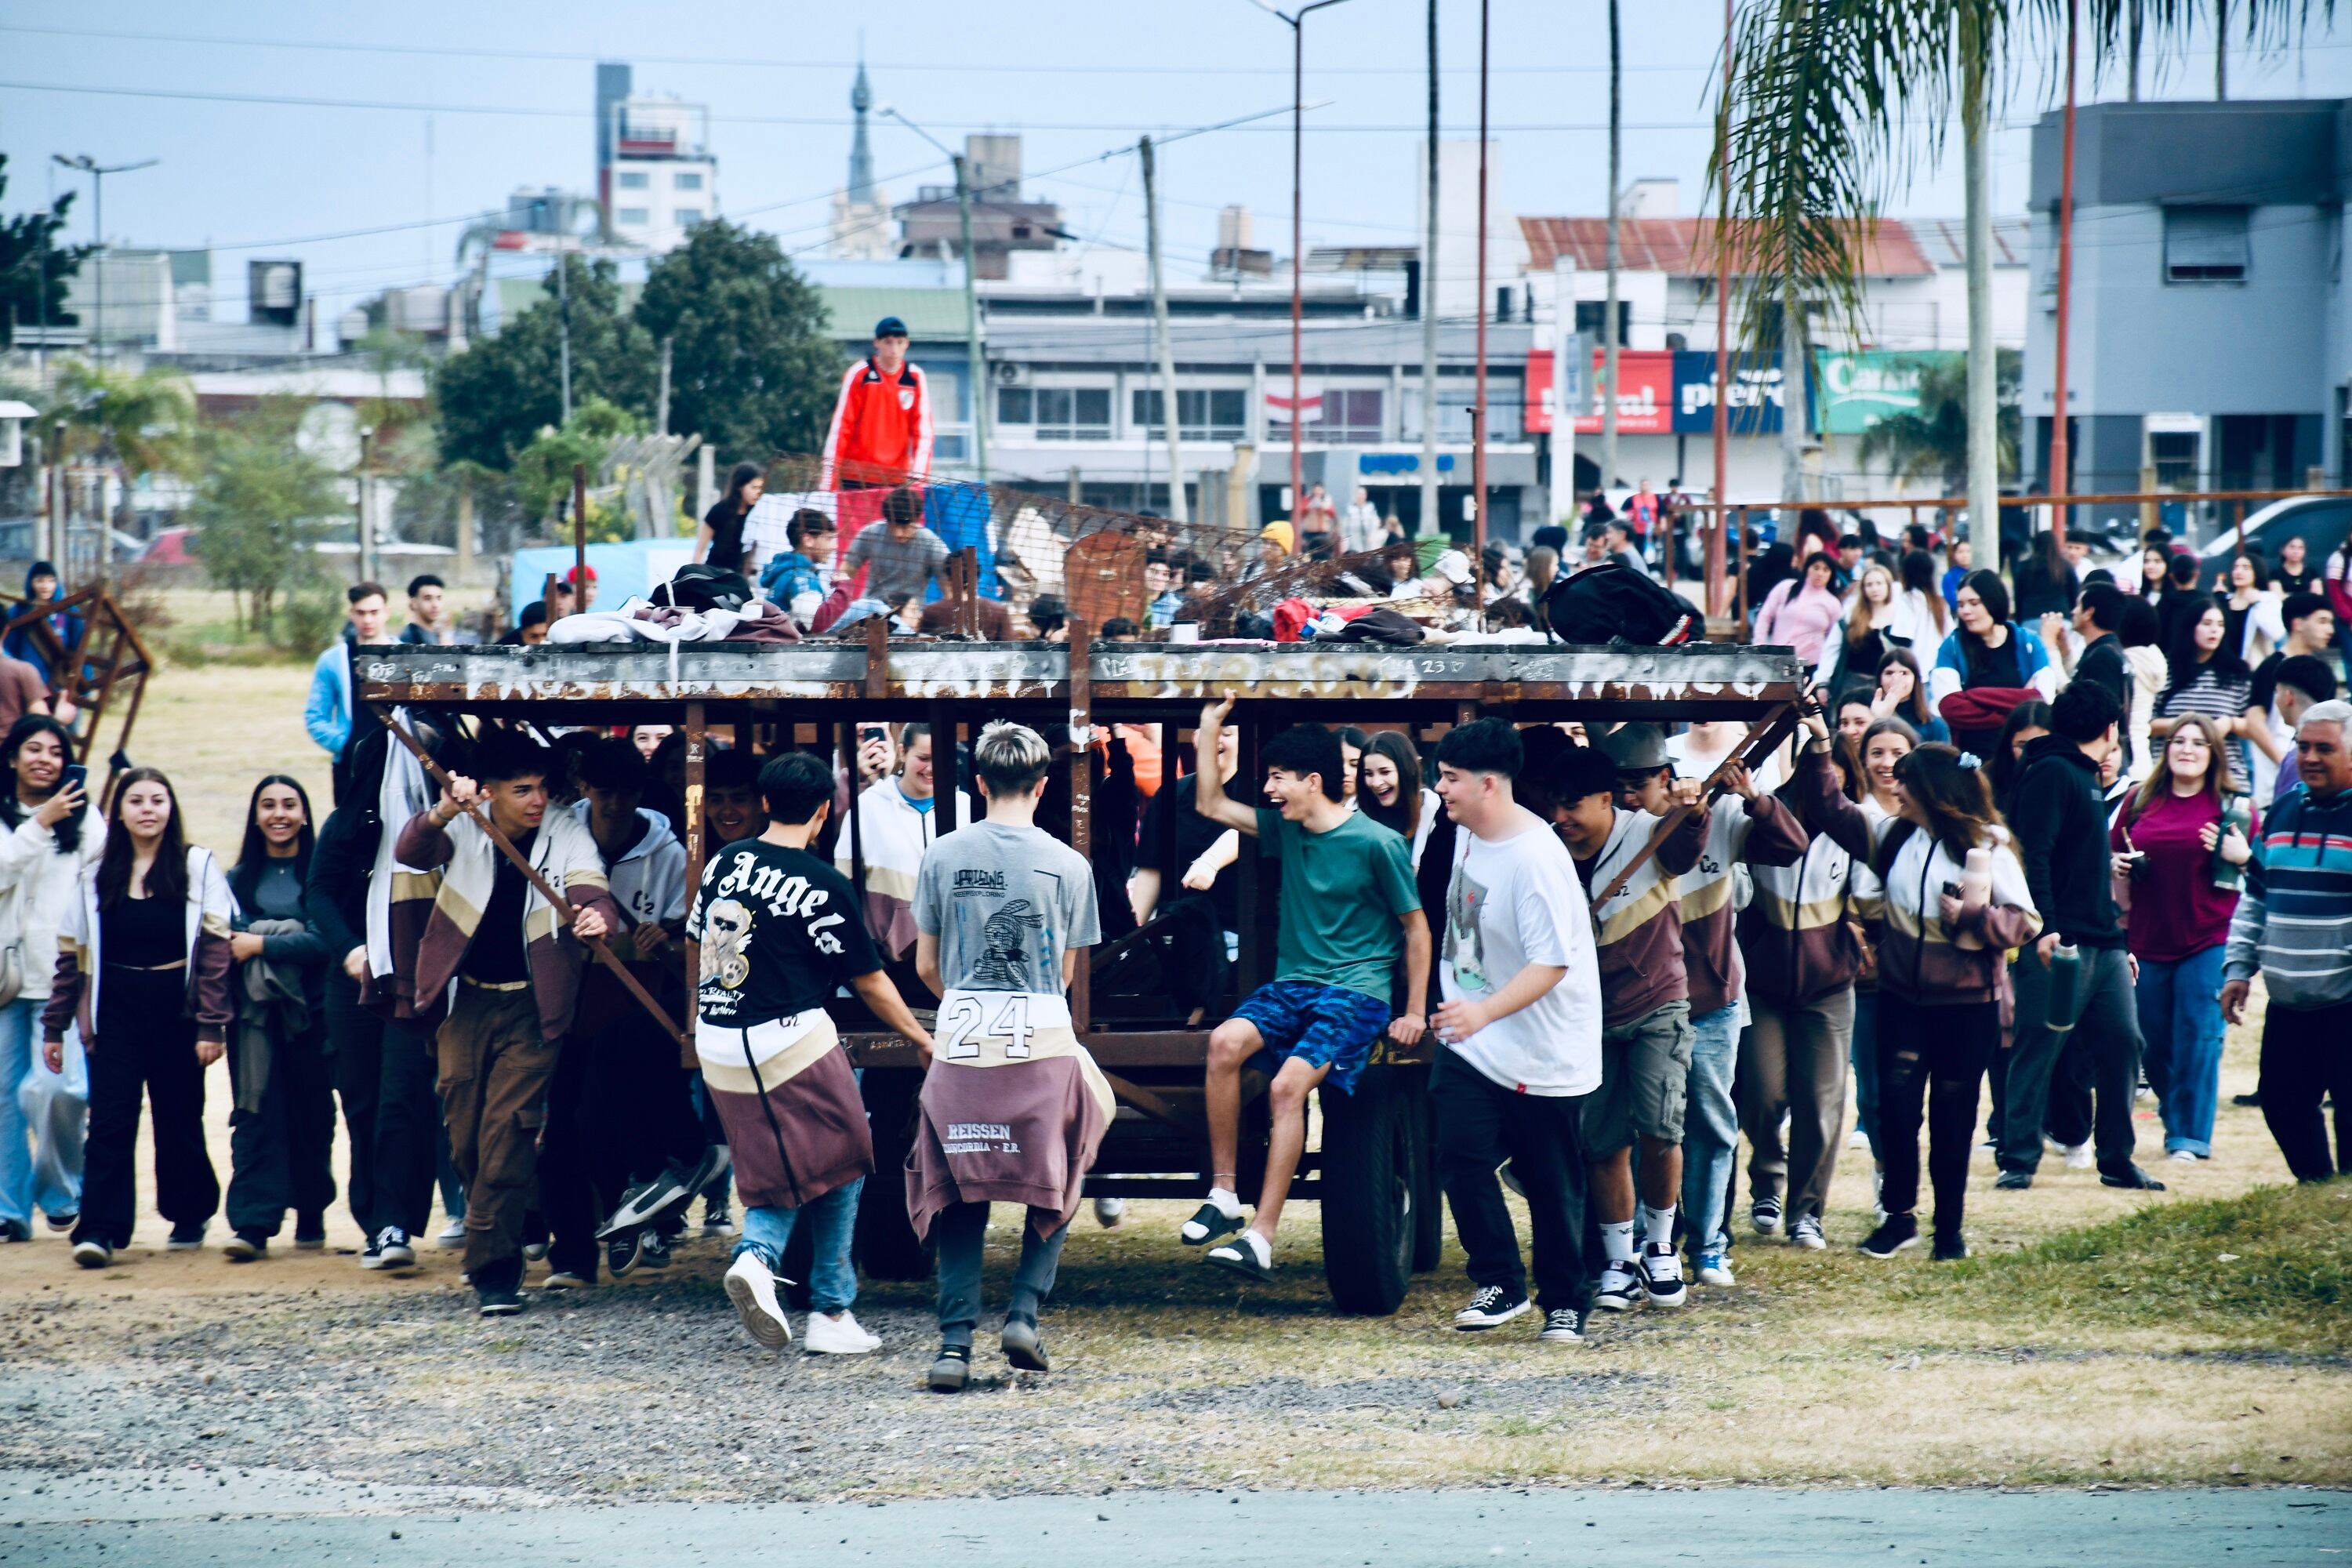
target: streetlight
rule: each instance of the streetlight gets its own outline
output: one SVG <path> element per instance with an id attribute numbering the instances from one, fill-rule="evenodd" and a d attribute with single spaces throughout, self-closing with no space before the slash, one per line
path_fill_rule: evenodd
<path id="1" fill-rule="evenodd" d="M 949 157 L 953 171 L 959 208 L 967 318 L 967 376 L 971 407 L 974 467 L 978 481 L 984 485 L 988 478 L 986 434 L 987 423 L 985 386 L 977 307 L 970 182 L 966 158 L 940 142 L 938 139 L 891 106 L 885 106 L 878 111 L 910 130 Z"/>
<path id="2" fill-rule="evenodd" d="M 1302 400 L 1303 226 L 1301 197 L 1303 165 L 1303 24 L 1308 14 L 1342 0 L 1315 0 L 1287 14 L 1269 0 L 1251 1 L 1288 26 L 1294 33 L 1293 282 L 1291 303 L 1291 462 L 1290 510 L 1294 530 L 1299 527 L 1299 513 L 1303 501 Z M 1294 532 L 1295 542 L 1303 544 Z"/>
<path id="3" fill-rule="evenodd" d="M 95 358 L 103 360 L 104 349 L 105 306 L 104 268 L 106 245 L 102 220 L 103 178 L 108 174 L 136 171 L 160 163 L 160 159 L 152 158 L 118 165 L 101 165 L 86 153 L 69 158 L 63 154 L 52 154 L 55 162 L 66 167 L 90 174 L 93 181 L 93 234 L 100 257 L 95 282 L 95 320 L 92 340 Z"/>

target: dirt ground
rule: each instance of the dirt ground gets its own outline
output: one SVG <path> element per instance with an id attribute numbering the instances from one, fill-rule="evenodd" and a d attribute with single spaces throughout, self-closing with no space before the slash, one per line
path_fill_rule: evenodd
<path id="1" fill-rule="evenodd" d="M 838 1499 L 1178 1487 L 1313 1487 L 1726 1481 L 1805 1484 L 2352 1484 L 2352 1183 L 2296 1194 L 2294 1250 L 2264 1253 L 2258 1223 L 2205 1200 L 2260 1199 L 2286 1174 L 2258 1112 L 2227 1101 L 2253 1084 L 2253 1031 L 2232 1034 L 2212 1162 L 2166 1164 L 2152 1107 L 2140 1107 L 2141 1157 L 2173 1190 L 2125 1194 L 2050 1160 L 2032 1192 L 1994 1193 L 1990 1157 L 1978 1159 L 1969 1197 L 1972 1262 L 1936 1267 L 1918 1250 L 1882 1264 L 1852 1249 L 1869 1224 L 1869 1155 L 1843 1155 L 1822 1254 L 1738 1233 L 1737 1288 L 1695 1291 L 1691 1307 L 1603 1317 L 1585 1348 L 1542 1346 L 1527 1321 L 1479 1337 L 1449 1328 L 1466 1289 L 1457 1245 L 1391 1320 L 1339 1318 L 1324 1296 L 1315 1205 L 1290 1211 L 1273 1285 L 1246 1290 L 1203 1268 L 1173 1235 L 1188 1204 L 1136 1203 L 1115 1233 L 1078 1219 L 1046 1325 L 1056 1373 L 1013 1378 L 984 1339 L 978 1388 L 952 1400 L 919 1391 L 932 1344 L 926 1286 L 869 1285 L 857 1310 L 887 1343 L 872 1359 L 776 1357 L 744 1340 L 717 1285 L 725 1242 L 696 1237 L 667 1272 L 549 1298 L 520 1320 L 478 1321 L 452 1253 L 427 1249 L 410 1276 L 360 1272 L 349 1215 L 333 1213 L 328 1249 L 233 1266 L 216 1249 L 167 1255 L 152 1209 L 115 1268 L 75 1269 L 60 1237 L 0 1250 L 0 1469 L 269 1468 L 377 1482 L 519 1487 L 575 1499 Z M 281 768 L 323 786 L 323 767 L 298 723 L 304 671 L 216 668 L 160 678 L 134 751 L 180 779 L 198 837 L 226 852 L 251 780 Z M 226 1080 L 214 1077 L 209 1109 L 216 1163 L 226 1177 Z M 992 1235 L 991 1300 L 1001 1301 L 1012 1246 L 1002 1224 Z M 2275 1293 L 2336 1307 L 2287 1319 L 2263 1310 Z M 2292 1278 L 2283 1293 L 2244 1270 L 2277 1267 Z"/>

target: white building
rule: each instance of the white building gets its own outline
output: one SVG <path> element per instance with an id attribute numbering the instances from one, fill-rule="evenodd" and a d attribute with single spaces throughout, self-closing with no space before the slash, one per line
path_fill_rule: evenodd
<path id="1" fill-rule="evenodd" d="M 708 106 L 667 96 L 637 95 L 629 91 L 629 67 L 604 63 L 597 68 L 599 193 L 605 205 L 607 226 L 612 239 L 660 254 L 681 245 L 693 226 L 719 214 L 716 158 L 709 146 Z"/>

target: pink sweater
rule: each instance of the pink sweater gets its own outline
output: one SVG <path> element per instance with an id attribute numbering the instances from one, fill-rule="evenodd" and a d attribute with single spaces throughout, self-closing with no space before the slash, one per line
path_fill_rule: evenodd
<path id="1" fill-rule="evenodd" d="M 1835 593 L 1804 584 L 1802 578 L 1791 578 L 1776 584 L 1768 595 L 1759 616 L 1754 641 L 1760 645 L 1789 645 L 1808 666 L 1818 665 L 1826 635 L 1835 626 L 1843 615 L 1843 602 Z"/>

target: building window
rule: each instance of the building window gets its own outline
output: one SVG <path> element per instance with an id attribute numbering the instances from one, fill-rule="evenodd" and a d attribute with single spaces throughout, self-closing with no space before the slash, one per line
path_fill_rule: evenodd
<path id="1" fill-rule="evenodd" d="M 677 207 L 674 213 L 674 220 L 677 226 L 682 227 L 691 226 L 703 221 L 704 216 L 703 210 L 698 207 Z"/>
<path id="2" fill-rule="evenodd" d="M 678 191 L 701 191 L 704 187 L 704 177 L 702 174 L 694 172 L 678 172 L 674 178 L 674 188 Z"/>
<path id="3" fill-rule="evenodd" d="M 624 190 L 639 191 L 648 189 L 649 178 L 647 173 L 640 172 L 621 172 L 617 177 L 617 188 Z"/>
<path id="4" fill-rule="evenodd" d="M 1244 389 L 1194 389 L 1180 387 L 1177 393 L 1181 437 L 1187 440 L 1240 440 L 1246 437 L 1247 392 Z M 1135 390 L 1132 395 L 1132 423 L 1140 430 L 1155 439 L 1164 435 L 1163 396 L 1157 388 Z"/>
<path id="5" fill-rule="evenodd" d="M 645 226 L 650 224 L 650 211 L 645 207 L 620 207 L 615 210 L 614 222 L 620 226 Z"/>
<path id="6" fill-rule="evenodd" d="M 1377 389 L 1326 389 L 1321 395 L 1321 420 L 1308 422 L 1304 437 L 1310 442 L 1335 443 L 1357 442 L 1378 443 L 1386 438 L 1383 414 L 1385 393 Z M 1290 440 L 1290 426 L 1286 420 L 1269 416 L 1268 440 Z M 1279 389 L 1286 393 L 1286 382 Z"/>
<path id="7" fill-rule="evenodd" d="M 1111 394 L 1109 388 L 998 388 L 997 422 L 1001 426 L 1034 426 L 1035 438 L 1042 440 L 1108 440 L 1110 437 Z"/>
<path id="8" fill-rule="evenodd" d="M 2231 206 L 2180 206 L 2163 209 L 2166 279 L 2167 283 L 2242 282 L 2249 271 L 2249 208 Z"/>

